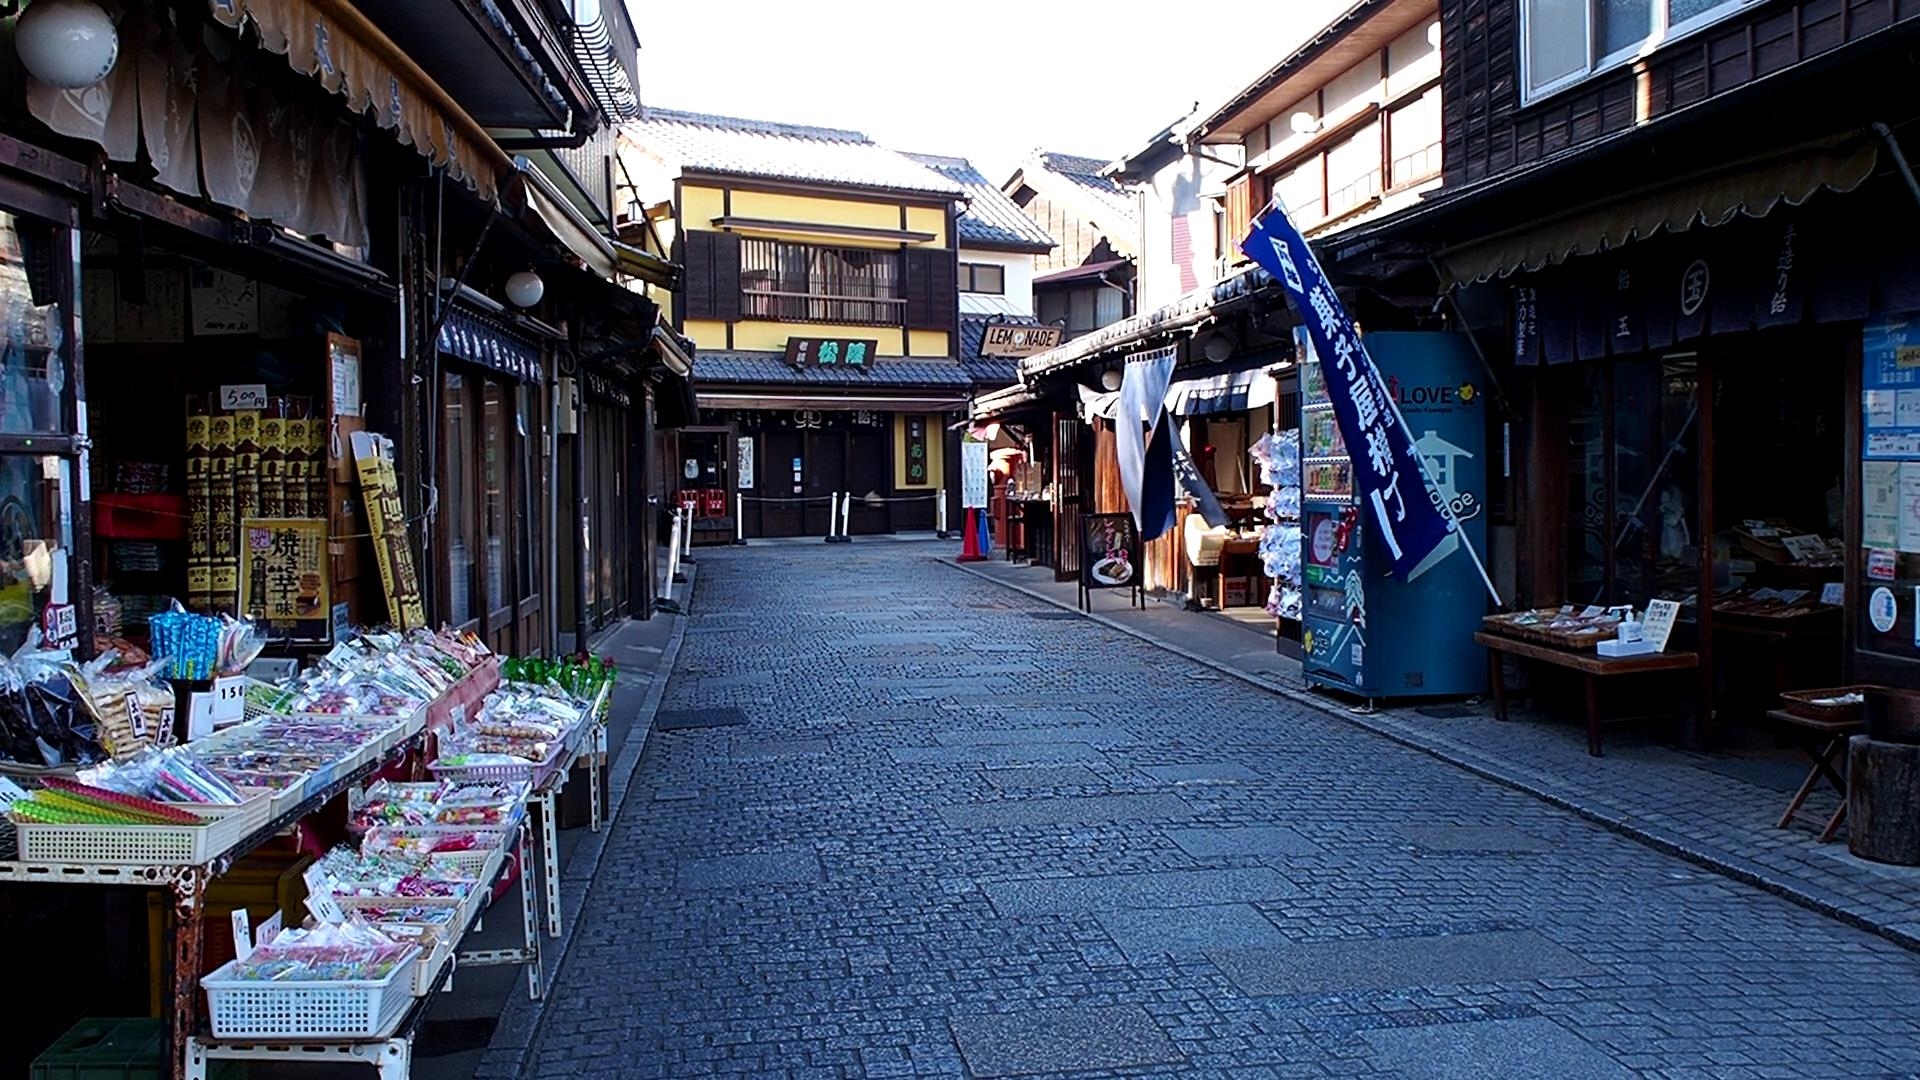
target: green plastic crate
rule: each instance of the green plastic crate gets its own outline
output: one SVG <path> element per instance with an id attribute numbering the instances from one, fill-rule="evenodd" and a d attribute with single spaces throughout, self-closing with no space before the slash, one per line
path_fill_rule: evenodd
<path id="1" fill-rule="evenodd" d="M 162 1020 L 147 1018 L 113 1019 L 84 1018 L 76 1023 L 55 1043 L 35 1059 L 30 1071 L 30 1080 L 159 1080 L 170 1075 L 163 1058 L 164 1029 Z M 211 1062 L 210 1077 L 229 1079 L 244 1075 L 244 1066 L 234 1062 Z"/>

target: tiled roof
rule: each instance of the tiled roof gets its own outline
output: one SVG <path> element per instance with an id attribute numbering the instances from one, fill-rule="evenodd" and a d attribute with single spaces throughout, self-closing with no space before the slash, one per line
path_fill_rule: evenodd
<path id="1" fill-rule="evenodd" d="M 973 384 L 965 367 L 949 359 L 876 358 L 868 370 L 812 367 L 797 368 L 787 363 L 783 354 L 771 352 L 723 351 L 701 351 L 695 356 L 694 375 L 697 384 L 706 388 L 718 384 L 763 384 L 864 387 L 967 388 Z"/>
<path id="2" fill-rule="evenodd" d="M 958 184 L 908 157 L 875 144 L 861 132 L 746 119 L 646 107 L 639 120 L 623 126 L 629 138 L 649 154 L 679 169 L 859 187 L 875 187 L 952 197 L 965 194 Z"/>
<path id="3" fill-rule="evenodd" d="M 1041 150 L 1032 155 L 1031 163 L 1072 183 L 1097 204 L 1105 208 L 1112 220 L 1099 222 L 1102 226 L 1127 229 L 1129 233 L 1137 227 L 1137 205 L 1134 195 L 1112 179 L 1100 174 L 1109 162 L 1099 159 Z"/>
<path id="4" fill-rule="evenodd" d="M 960 323 L 960 357 L 976 389 L 992 389 L 1006 386 L 1019 381 L 1020 360 L 1016 358 L 982 357 L 980 351 L 989 317 L 962 315 Z M 1041 325 L 1038 319 L 1025 316 L 1004 317 L 998 321 L 1023 325 Z"/>
<path id="5" fill-rule="evenodd" d="M 1055 246 L 1055 241 L 996 185 L 990 182 L 964 158 L 908 153 L 909 158 L 938 172 L 963 188 L 969 201 L 966 210 L 958 219 L 958 234 L 962 244 L 1002 245 L 1043 252 Z"/>

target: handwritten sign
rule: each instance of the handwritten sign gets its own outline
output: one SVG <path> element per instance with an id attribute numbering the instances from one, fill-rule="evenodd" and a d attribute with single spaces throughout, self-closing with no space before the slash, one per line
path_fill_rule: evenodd
<path id="1" fill-rule="evenodd" d="M 331 615 L 327 546 L 328 524 L 323 518 L 248 518 L 242 523 L 240 608 L 252 617 L 265 620 L 275 635 L 310 641 L 328 641 Z"/>
<path id="2" fill-rule="evenodd" d="M 189 293 L 193 318 L 193 333 L 200 335 L 253 334 L 259 331 L 259 299 L 257 283 L 241 275 L 202 266 L 194 266 L 190 272 Z"/>
<path id="3" fill-rule="evenodd" d="M 1680 601 L 1664 600 L 1653 600 L 1648 603 L 1642 627 L 1643 639 L 1653 645 L 1657 651 L 1664 652 L 1673 629 L 1681 605 Z"/>
<path id="4" fill-rule="evenodd" d="M 220 386 L 221 409 L 232 411 L 266 409 L 268 401 L 267 387 L 263 384 L 235 384 Z"/>
<path id="5" fill-rule="evenodd" d="M 961 445 L 962 485 L 963 507 L 982 509 L 988 506 L 988 446 L 985 442 L 965 441 Z"/>
<path id="6" fill-rule="evenodd" d="M 239 906 L 232 911 L 230 917 L 235 959 L 244 961 L 253 952 L 255 941 L 250 924 L 250 915 L 244 906 Z"/>

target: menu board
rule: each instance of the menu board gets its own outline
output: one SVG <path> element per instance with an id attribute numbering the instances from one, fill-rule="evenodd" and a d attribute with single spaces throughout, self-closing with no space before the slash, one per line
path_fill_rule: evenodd
<path id="1" fill-rule="evenodd" d="M 1082 518 L 1082 586 L 1086 589 L 1100 589 L 1135 587 L 1138 583 L 1141 563 L 1137 531 L 1131 513 L 1086 514 Z"/>
<path id="2" fill-rule="evenodd" d="M 1892 316 L 1871 321 L 1863 327 L 1861 506 L 1859 539 L 1864 576 L 1871 591 L 1857 618 L 1861 648 L 1920 660 L 1920 316 Z"/>

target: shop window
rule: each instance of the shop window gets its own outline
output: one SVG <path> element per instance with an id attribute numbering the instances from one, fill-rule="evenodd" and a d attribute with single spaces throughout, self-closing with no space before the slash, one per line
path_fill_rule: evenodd
<path id="1" fill-rule="evenodd" d="M 1532 100 L 1606 70 L 1626 64 L 1649 49 L 1718 22 L 1757 0 L 1524 0 L 1521 5 L 1522 59 L 1526 100 Z"/>
<path id="2" fill-rule="evenodd" d="M 0 442 L 13 452 L 0 454 L 0 648 L 10 653 L 22 644 L 50 596 L 58 563 L 54 555 L 72 546 L 74 462 L 71 443 L 54 433 L 66 432 L 67 399 L 72 389 L 66 378 L 72 292 L 72 231 L 48 219 L 0 209 Z M 62 452 L 19 453 L 30 446 Z"/>
<path id="3" fill-rule="evenodd" d="M 450 371 L 443 374 L 442 408 L 446 426 L 444 449 L 444 484 L 440 494 L 439 520 L 447 538 L 447 604 L 449 621 L 459 627 L 477 619 L 480 613 L 474 599 L 473 580 L 478 546 L 473 518 L 479 501 L 476 492 L 477 477 L 469 456 L 476 442 L 467 376 Z"/>
<path id="4" fill-rule="evenodd" d="M 1290 220 L 1299 225 L 1318 221 L 1325 215 L 1324 198 L 1324 158 L 1316 155 L 1290 171 L 1274 179 L 1269 197 L 1284 208 Z"/>

